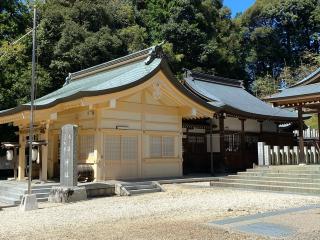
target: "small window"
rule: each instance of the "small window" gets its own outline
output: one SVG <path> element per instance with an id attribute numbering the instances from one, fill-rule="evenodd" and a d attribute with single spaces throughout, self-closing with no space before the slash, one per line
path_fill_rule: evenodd
<path id="1" fill-rule="evenodd" d="M 174 157 L 175 155 L 175 137 L 173 136 L 150 136 L 150 157 L 154 158 L 161 157 Z"/>
<path id="2" fill-rule="evenodd" d="M 109 135 L 105 135 L 104 138 L 104 155 L 104 159 L 107 160 L 137 160 L 138 158 L 138 137 L 136 136 L 123 136 L 117 135 L 113 136 Z"/>

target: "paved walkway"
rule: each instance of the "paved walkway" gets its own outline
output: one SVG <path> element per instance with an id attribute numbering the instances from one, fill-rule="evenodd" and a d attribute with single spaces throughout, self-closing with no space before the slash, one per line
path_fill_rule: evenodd
<path id="1" fill-rule="evenodd" d="M 320 239 L 319 232 L 320 234 L 320 205 L 311 205 L 297 208 L 292 208 L 281 210 L 251 215 L 232 218 L 228 218 L 221 220 L 211 222 L 208 224 L 216 227 L 218 226 L 230 230 L 240 231 L 241 232 L 259 235 L 265 237 L 296 239 Z M 314 233 L 314 235 L 307 237 L 305 236 L 312 233 Z"/>

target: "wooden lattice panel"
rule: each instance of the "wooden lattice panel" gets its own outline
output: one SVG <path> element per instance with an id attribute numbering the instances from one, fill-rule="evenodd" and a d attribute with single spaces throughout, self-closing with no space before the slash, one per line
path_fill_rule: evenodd
<path id="1" fill-rule="evenodd" d="M 87 159 L 94 154 L 94 135 L 80 135 L 79 140 L 79 159 L 81 160 L 85 160 Z"/>
<path id="2" fill-rule="evenodd" d="M 115 136 L 109 135 L 104 135 L 103 147 L 104 157 L 105 160 L 120 160 L 121 158 L 121 137 L 116 135 Z"/>
<path id="3" fill-rule="evenodd" d="M 121 144 L 122 160 L 137 160 L 138 158 L 138 137 L 136 136 L 122 136 L 121 139 Z"/>
<path id="4" fill-rule="evenodd" d="M 175 154 L 175 138 L 172 136 L 164 136 L 162 139 L 162 156 L 165 157 L 173 157 Z"/>

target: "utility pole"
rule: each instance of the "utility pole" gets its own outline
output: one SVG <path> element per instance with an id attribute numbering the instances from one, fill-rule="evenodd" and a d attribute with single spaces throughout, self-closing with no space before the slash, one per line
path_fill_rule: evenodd
<path id="1" fill-rule="evenodd" d="M 28 194 L 24 195 L 22 200 L 21 202 L 20 209 L 24 211 L 26 211 L 38 209 L 36 194 L 32 194 L 31 182 L 32 180 L 32 150 L 34 139 L 34 107 L 35 89 L 36 67 L 36 15 L 37 13 L 36 6 L 34 3 L 33 29 L 32 34 L 33 38 L 33 42 L 32 43 L 33 47 L 32 52 L 32 67 L 31 90 L 31 94 L 30 113 L 30 117 L 29 140 L 29 158 L 28 185 Z"/>
<path id="2" fill-rule="evenodd" d="M 34 124 L 34 108 L 35 88 L 36 68 L 36 60 L 35 62 L 36 56 L 36 15 L 37 13 L 36 6 L 34 6 L 33 28 L 33 32 L 32 37 L 33 35 L 33 41 L 32 46 L 33 44 L 32 55 L 32 70 L 31 89 L 31 93 L 30 114 L 30 118 L 29 139 L 29 166 L 28 187 L 28 194 L 32 194 L 31 184 L 32 176 L 32 150 L 34 138 L 34 130 L 33 132 Z"/>

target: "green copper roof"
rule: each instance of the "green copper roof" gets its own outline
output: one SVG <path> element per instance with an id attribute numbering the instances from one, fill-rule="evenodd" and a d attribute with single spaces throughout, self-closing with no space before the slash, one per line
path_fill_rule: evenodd
<path id="1" fill-rule="evenodd" d="M 229 79 L 201 74 L 192 74 L 190 79 L 186 77 L 186 85 L 181 84 L 173 75 L 165 59 L 161 50 L 161 46 L 155 46 L 93 67 L 69 74 L 63 87 L 55 91 L 36 100 L 35 105 L 38 110 L 52 107 L 60 103 L 78 99 L 82 97 L 95 96 L 121 91 L 138 85 L 149 79 L 160 70 L 164 72 L 173 85 L 184 94 L 201 105 L 216 112 L 225 112 L 236 115 L 252 118 L 258 118 L 283 121 L 296 121 L 296 114 L 282 109 L 274 108 L 251 95 L 242 88 L 242 82 L 238 80 Z M 0 117 L 31 109 L 29 104 L 24 104 L 14 108 L 0 111 Z"/>
<path id="2" fill-rule="evenodd" d="M 47 95 L 35 100 L 35 105 L 38 109 L 50 107 L 60 103 L 87 96 L 94 96 L 118 91 L 135 85 L 140 81 L 147 80 L 160 66 L 162 58 L 154 54 L 156 47 L 143 50 L 138 52 L 94 67 L 70 74 L 65 85 L 61 88 Z M 0 111 L 0 116 L 11 114 L 21 111 L 26 110 L 30 108 L 30 104 L 29 103 L 10 109 Z"/>

